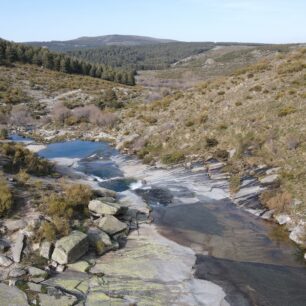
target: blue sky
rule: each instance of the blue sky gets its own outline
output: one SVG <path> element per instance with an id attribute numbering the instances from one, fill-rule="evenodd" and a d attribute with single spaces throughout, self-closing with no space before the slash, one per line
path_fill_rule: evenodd
<path id="1" fill-rule="evenodd" d="M 128 34 L 141 35 L 189 41 L 228 41 L 277 43 L 306 42 L 306 0 L 51 0 L 0 0 L 0 37 L 14 41 L 59 40 L 73 39 L 82 36 L 93 36 L 111 34 Z"/>

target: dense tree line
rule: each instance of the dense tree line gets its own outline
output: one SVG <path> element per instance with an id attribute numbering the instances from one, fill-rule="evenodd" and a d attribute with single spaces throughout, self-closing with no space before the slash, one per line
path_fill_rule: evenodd
<path id="1" fill-rule="evenodd" d="M 8 64 L 16 62 L 34 64 L 49 69 L 59 71 L 66 73 L 75 74 L 86 75 L 97 78 L 129 85 L 135 85 L 135 81 L 134 77 L 135 73 L 133 70 L 119 69 L 115 69 L 108 65 L 101 62 L 98 64 L 92 64 L 87 61 L 71 56 L 60 53 L 51 52 L 45 48 L 40 48 L 9 42 L 4 40 L 0 40 L 0 65 Z"/>
<path id="2" fill-rule="evenodd" d="M 146 70 L 164 69 L 168 67 L 172 64 L 184 58 L 204 52 L 214 47 L 214 43 L 207 42 L 201 43 L 192 43 L 176 42 L 174 43 L 166 43 L 153 45 L 131 46 L 108 46 L 99 48 L 74 51 L 67 52 L 68 54 L 87 61 L 98 64 L 103 63 L 112 67 L 125 69 Z"/>

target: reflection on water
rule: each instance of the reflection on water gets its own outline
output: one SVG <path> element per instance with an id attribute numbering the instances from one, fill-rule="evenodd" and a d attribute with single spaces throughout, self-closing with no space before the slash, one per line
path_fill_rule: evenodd
<path id="1" fill-rule="evenodd" d="M 110 160 L 110 157 L 118 154 L 117 151 L 106 143 L 101 142 L 79 141 L 68 141 L 48 145 L 47 148 L 39 152 L 40 156 L 50 159 L 67 158 L 81 159 L 74 166 L 75 170 L 79 171 L 89 176 L 93 179 L 99 182 L 99 186 L 120 192 L 128 189 L 131 183 L 135 182 L 135 180 L 131 178 L 125 178 L 122 172 L 114 162 Z"/>

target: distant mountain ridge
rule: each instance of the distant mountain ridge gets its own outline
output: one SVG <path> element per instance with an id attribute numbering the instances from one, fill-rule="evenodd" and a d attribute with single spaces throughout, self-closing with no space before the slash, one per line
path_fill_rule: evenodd
<path id="1" fill-rule="evenodd" d="M 64 41 L 47 41 L 29 42 L 25 42 L 25 44 L 41 47 L 46 47 L 54 51 L 71 51 L 77 49 L 81 49 L 96 48 L 106 46 L 134 46 L 156 44 L 167 43 L 172 42 L 176 42 L 175 40 L 167 39 L 162 39 L 143 36 L 129 35 L 116 35 L 110 35 L 91 37 L 86 36 L 75 39 Z"/>

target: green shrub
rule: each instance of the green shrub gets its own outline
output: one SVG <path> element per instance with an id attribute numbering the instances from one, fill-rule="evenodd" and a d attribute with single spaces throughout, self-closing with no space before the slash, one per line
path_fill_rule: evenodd
<path id="1" fill-rule="evenodd" d="M 194 121 L 192 120 L 188 120 L 185 122 L 185 126 L 188 127 L 190 127 L 194 125 Z"/>
<path id="2" fill-rule="evenodd" d="M 262 91 L 262 87 L 259 85 L 257 85 L 250 89 L 250 91 L 262 92 L 260 91 Z"/>
<path id="3" fill-rule="evenodd" d="M 0 152 L 10 158 L 10 161 L 4 168 L 5 171 L 13 173 L 18 173 L 22 169 L 26 171 L 27 173 L 39 176 L 47 175 L 52 173 L 53 169 L 53 165 L 46 160 L 39 157 L 34 153 L 25 148 L 20 144 L 4 143 L 6 144 L 0 144 Z"/>
<path id="4" fill-rule="evenodd" d="M 296 108 L 295 108 L 291 106 L 287 106 L 282 108 L 281 108 L 278 113 L 279 118 L 280 117 L 284 117 L 288 115 L 296 112 Z"/>
<path id="5" fill-rule="evenodd" d="M 10 189 L 4 179 L 0 179 L 0 216 L 6 215 L 4 214 L 8 212 L 7 211 L 11 209 L 13 202 L 13 196 L 10 190 Z"/>
<path id="6" fill-rule="evenodd" d="M 83 218 L 88 215 L 88 205 L 90 200 L 92 196 L 92 191 L 88 186 L 80 184 L 73 185 L 65 185 L 63 189 L 63 193 L 53 193 L 45 199 L 45 209 L 48 215 L 54 217 L 61 217 L 67 219 L 74 217 Z"/>
<path id="7" fill-rule="evenodd" d="M 219 149 L 214 153 L 216 154 L 214 154 L 217 159 L 226 160 L 228 160 L 229 154 L 229 152 L 225 150 Z"/>
<path id="8" fill-rule="evenodd" d="M 185 159 L 185 155 L 181 152 L 175 152 L 167 154 L 166 154 L 162 156 L 161 161 L 165 164 L 174 164 L 183 161 Z"/>
<path id="9" fill-rule="evenodd" d="M 20 169 L 16 177 L 18 182 L 19 183 L 23 185 L 26 184 L 30 177 L 28 173 L 23 169 Z"/>
<path id="10" fill-rule="evenodd" d="M 229 182 L 229 186 L 231 193 L 235 193 L 239 191 L 241 182 L 241 177 L 238 175 L 232 175 L 230 178 Z"/>
<path id="11" fill-rule="evenodd" d="M 50 242 L 55 241 L 56 237 L 56 229 L 54 225 L 51 223 L 46 221 L 44 222 L 43 222 L 38 231 L 38 235 L 37 239 L 41 241 L 45 239 L 46 240 Z"/>
<path id="12" fill-rule="evenodd" d="M 0 130 L 0 139 L 3 140 L 8 138 L 8 133 L 7 129 L 3 128 L 1 129 Z"/>
<path id="13" fill-rule="evenodd" d="M 219 142 L 218 141 L 216 138 L 211 137 L 207 137 L 206 140 L 206 147 L 209 148 L 217 146 Z"/>

